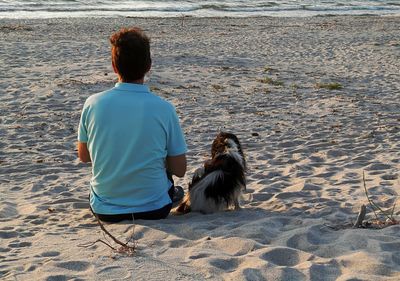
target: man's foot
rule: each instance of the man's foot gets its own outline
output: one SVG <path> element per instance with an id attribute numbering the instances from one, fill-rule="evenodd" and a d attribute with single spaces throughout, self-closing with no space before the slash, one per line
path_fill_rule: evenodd
<path id="1" fill-rule="evenodd" d="M 182 187 L 180 186 L 174 186 L 174 191 L 173 195 L 172 200 L 173 207 L 177 206 L 183 198 L 184 196 L 184 191 Z"/>

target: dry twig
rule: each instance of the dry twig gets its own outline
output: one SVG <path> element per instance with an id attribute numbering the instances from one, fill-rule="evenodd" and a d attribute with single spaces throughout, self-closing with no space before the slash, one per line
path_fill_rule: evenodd
<path id="1" fill-rule="evenodd" d="M 133 245 L 129 245 L 130 242 L 132 242 L 134 234 L 134 227 L 131 236 L 126 243 L 124 243 L 119 240 L 114 236 L 105 228 L 103 223 L 101 221 L 95 213 L 94 215 L 100 227 L 103 232 L 103 236 L 105 234 L 113 240 L 116 244 L 120 245 L 120 247 L 118 248 L 114 247 L 109 243 L 101 239 L 96 240 L 96 241 L 85 244 L 81 244 L 77 246 L 88 248 L 96 244 L 97 243 L 102 243 L 104 244 L 113 250 L 113 251 L 131 256 L 135 253 L 136 247 L 136 241 L 133 241 Z"/>
<path id="2" fill-rule="evenodd" d="M 362 221 L 365 219 L 361 218 L 361 217 L 363 209 L 361 210 L 357 219 L 357 221 L 354 225 L 354 227 L 375 228 L 379 229 L 387 226 L 399 224 L 400 222 L 395 219 L 394 216 L 394 212 L 396 204 L 394 203 L 393 207 L 385 211 L 376 204 L 369 196 L 368 190 L 367 190 L 365 177 L 365 173 L 363 170 L 363 183 L 365 194 L 373 212 L 374 212 L 375 216 L 375 220 L 371 221 Z M 385 218 L 386 216 L 386 220 L 383 220 L 379 218 L 377 213 L 376 210 L 378 210 Z M 362 206 L 365 208 L 365 205 Z"/>
<path id="3" fill-rule="evenodd" d="M 391 209 L 391 213 L 389 215 L 388 212 L 383 210 L 371 199 L 370 198 L 367 190 L 365 177 L 365 173 L 363 170 L 363 184 L 365 193 L 369 203 L 375 215 L 377 221 L 380 221 L 376 212 L 375 209 L 380 211 L 387 219 L 389 221 L 393 223 L 397 223 L 398 222 L 394 219 L 393 215 L 395 207 L 395 203 L 394 205 Z"/>
<path id="4" fill-rule="evenodd" d="M 362 204 L 361 209 L 357 217 L 357 219 L 353 226 L 354 228 L 358 228 L 361 227 L 365 217 L 366 213 L 366 207 L 367 206 L 363 205 Z"/>
<path id="5" fill-rule="evenodd" d="M 357 228 L 381 229 L 388 226 L 400 224 L 400 222 L 394 218 L 394 214 L 396 203 L 389 209 L 385 211 L 381 208 L 370 198 L 366 184 L 365 173 L 363 170 L 363 183 L 364 191 L 370 206 L 375 216 L 375 220 L 365 220 L 366 212 L 366 206 L 362 205 L 360 210 L 358 214 L 356 222 L 353 224 L 345 223 L 347 224 L 331 225 L 325 224 L 324 226 L 337 231 L 338 230 L 345 229 L 350 227 Z M 386 219 L 384 220 L 379 217 L 376 210 L 380 212 Z"/>

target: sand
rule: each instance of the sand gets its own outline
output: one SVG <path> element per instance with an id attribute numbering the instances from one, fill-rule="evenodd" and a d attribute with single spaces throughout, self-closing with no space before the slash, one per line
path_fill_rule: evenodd
<path id="1" fill-rule="evenodd" d="M 334 280 L 400 280 L 400 225 L 377 229 L 351 229 L 350 224 L 354 222 L 362 204 L 368 204 L 363 188 L 362 173 L 366 175 L 366 185 L 372 199 L 385 209 L 399 204 L 400 140 L 400 17 L 354 17 L 347 16 L 306 18 L 141 19 L 133 18 L 97 19 L 0 20 L 0 111 L 0 280 Z M 85 248 L 79 246 L 104 238 L 88 207 L 88 186 L 90 178 L 90 166 L 77 161 L 75 146 L 80 111 L 86 98 L 92 94 L 112 87 L 116 79 L 110 66 L 108 36 L 120 27 L 133 25 L 144 27 L 152 39 L 154 65 L 148 82 L 152 90 L 176 106 L 188 144 L 188 174 L 176 182 L 186 189 L 193 172 L 207 157 L 212 140 L 219 130 L 234 132 L 242 142 L 249 166 L 247 191 L 242 202 L 242 210 L 206 215 L 195 213 L 183 216 L 170 216 L 167 220 L 126 222 L 105 227 L 124 242 L 133 233 L 138 246 L 133 258 L 117 254 L 101 243 Z M 367 207 L 367 220 L 374 219 L 372 208 Z M 394 216 L 400 220 L 400 207 L 394 210 Z"/>

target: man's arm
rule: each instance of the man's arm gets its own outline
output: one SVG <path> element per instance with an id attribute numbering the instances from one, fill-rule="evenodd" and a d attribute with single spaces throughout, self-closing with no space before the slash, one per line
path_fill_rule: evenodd
<path id="1" fill-rule="evenodd" d="M 91 159 L 90 154 L 87 147 L 87 144 L 82 142 L 78 142 L 77 145 L 78 152 L 78 156 L 81 161 L 85 163 L 91 162 Z"/>
<path id="2" fill-rule="evenodd" d="M 182 177 L 185 175 L 187 166 L 186 157 L 185 153 L 181 155 L 175 156 L 167 156 L 166 160 L 167 170 L 174 175 L 178 177 Z"/>

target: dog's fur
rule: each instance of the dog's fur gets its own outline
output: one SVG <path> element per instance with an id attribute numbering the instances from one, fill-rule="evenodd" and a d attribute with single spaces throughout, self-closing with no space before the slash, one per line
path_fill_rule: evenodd
<path id="1" fill-rule="evenodd" d="M 197 211 L 203 213 L 211 213 L 228 209 L 233 206 L 235 210 L 240 209 L 239 200 L 241 193 L 246 187 L 245 177 L 246 163 L 240 142 L 234 134 L 222 132 L 217 135 L 212 144 L 211 155 L 211 159 L 204 162 L 204 167 L 197 169 L 189 186 L 189 190 L 182 202 L 175 210 L 176 213 L 187 213 L 193 211 Z"/>

